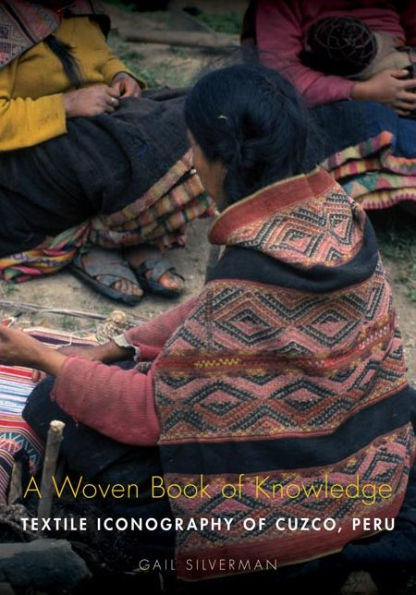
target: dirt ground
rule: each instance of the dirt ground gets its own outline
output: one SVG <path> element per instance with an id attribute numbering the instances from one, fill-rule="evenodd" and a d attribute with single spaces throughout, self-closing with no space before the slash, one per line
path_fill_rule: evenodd
<path id="1" fill-rule="evenodd" d="M 68 273 L 64 271 L 56 275 L 16 285 L 10 285 L 0 281 L 0 314 L 4 317 L 20 312 L 19 325 L 24 326 L 39 325 L 62 329 L 83 335 L 95 333 L 97 323 L 94 319 L 87 318 L 79 318 L 68 315 L 62 316 L 39 313 L 27 313 L 19 304 L 26 303 L 37 304 L 44 307 L 86 311 L 106 316 L 113 310 L 124 310 L 130 318 L 138 323 L 149 319 L 180 301 L 147 296 L 134 308 L 121 306 L 95 293 Z M 184 79 L 196 76 L 207 64 L 218 58 L 199 50 L 179 51 L 173 52 L 169 46 L 152 44 L 129 44 L 132 52 L 140 57 L 143 68 L 151 69 L 156 65 L 166 64 L 166 72 L 162 73 L 172 86 L 182 86 Z M 207 231 L 211 221 L 200 220 L 189 225 L 187 247 L 171 251 L 169 256 L 179 272 L 186 277 L 186 291 L 180 300 L 185 300 L 194 293 L 200 290 L 203 284 L 208 253 Z M 408 299 L 405 285 L 397 280 L 397 265 L 393 260 L 385 259 L 386 268 L 394 289 L 395 302 L 404 339 L 410 378 L 416 386 L 416 304 Z M 146 17 L 125 11 L 113 6 L 108 6 L 113 22 L 113 27 L 118 28 L 137 26 L 146 26 Z M 220 10 L 224 9 L 224 2 L 215 0 L 211 1 L 195 0 L 184 2 L 177 0 L 174 5 L 190 5 L 209 6 L 210 11 Z M 242 10 L 245 4 L 242 0 L 232 0 L 227 3 L 227 10 Z M 117 50 L 117 33 L 113 31 L 114 46 Z M 6 307 L 1 303 L 5 300 L 11 301 L 12 305 Z M 166 26 L 162 20 L 161 27 Z M 123 45 L 124 53 L 127 48 Z"/>

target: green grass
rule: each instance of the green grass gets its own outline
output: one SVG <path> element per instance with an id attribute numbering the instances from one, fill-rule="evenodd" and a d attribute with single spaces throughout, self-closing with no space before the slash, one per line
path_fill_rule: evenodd
<path id="1" fill-rule="evenodd" d="M 127 68 L 133 72 L 137 77 L 141 79 L 150 87 L 157 86 L 158 82 L 156 77 L 156 73 L 143 65 L 143 55 L 138 51 L 131 49 L 129 43 L 122 41 L 118 36 L 111 34 L 109 37 L 108 42 L 115 54 L 123 61 Z"/>
<path id="2" fill-rule="evenodd" d="M 150 66 L 145 66 L 143 55 L 138 51 L 132 49 L 129 43 L 122 40 L 117 35 L 110 35 L 109 40 L 109 44 L 114 52 L 137 77 L 144 81 L 149 88 L 162 86 L 177 87 L 184 87 L 189 85 L 193 82 L 193 77 L 187 69 L 182 69 L 178 63 L 178 58 L 185 60 L 189 57 L 189 53 L 185 50 L 181 51 L 172 51 L 172 60 L 168 59 L 163 59 L 154 63 Z"/>
<path id="3" fill-rule="evenodd" d="M 185 60 L 189 58 L 189 52 L 186 48 L 176 46 L 172 46 L 171 45 L 170 50 L 173 55 Z"/>
<path id="4" fill-rule="evenodd" d="M 4 296 L 11 296 L 15 294 L 18 290 L 17 284 L 10 281 L 8 282 L 2 282 L 1 284 L 1 288 Z"/>
<path id="5" fill-rule="evenodd" d="M 405 287 L 407 296 L 410 301 L 416 303 L 416 235 L 415 231 L 416 223 L 416 218 L 409 215 L 400 209 L 397 208 L 379 212 L 375 211 L 371 212 L 370 216 L 376 231 L 377 238 L 382 256 L 394 262 L 397 266 L 397 274 L 394 281 L 400 283 Z"/>
<path id="6" fill-rule="evenodd" d="M 243 14 L 237 11 L 224 10 L 220 12 L 210 12 L 202 11 L 199 15 L 193 18 L 198 19 L 215 31 L 220 33 L 235 34 L 239 34 L 241 29 Z M 140 16 L 154 21 L 159 24 L 169 26 L 169 22 L 170 16 L 169 11 L 155 11 L 153 12 L 139 12 Z M 106 0 L 106 3 L 113 5 L 120 9 L 130 12 L 134 12 L 136 8 L 133 3 L 124 4 L 121 0 Z"/>
<path id="7" fill-rule="evenodd" d="M 61 321 L 61 325 L 64 330 L 71 331 L 76 330 L 78 327 L 77 321 L 73 317 L 69 316 L 64 316 Z"/>
<path id="8" fill-rule="evenodd" d="M 187 63 L 182 69 L 180 60 L 186 61 L 193 56 L 193 52 L 186 48 L 172 46 L 169 51 L 173 59 L 165 58 L 156 61 L 152 60 L 151 65 L 146 65 L 146 59 L 140 51 L 133 49 L 129 43 L 123 40 L 116 34 L 110 34 L 108 41 L 114 52 L 138 78 L 142 79 L 149 88 L 161 86 L 176 87 L 186 87 L 192 85 L 195 79 L 195 69 Z M 239 33 L 241 25 L 242 15 L 236 11 L 224 11 L 217 13 L 202 12 L 198 17 L 216 31 L 224 33 Z M 170 13 L 167 11 L 137 13 L 142 16 L 164 26 L 169 27 Z M 125 5 L 118 0 L 108 0 L 109 3 L 117 6 L 122 9 L 133 10 L 133 5 Z"/>
<path id="9" fill-rule="evenodd" d="M 137 14 L 146 19 L 151 20 L 160 25 L 164 25 L 164 26 L 168 27 L 169 23 L 170 15 L 168 11 L 156 11 L 152 12 L 138 12 Z"/>
<path id="10" fill-rule="evenodd" d="M 203 11 L 196 17 L 214 30 L 219 33 L 236 34 L 240 33 L 242 22 L 242 13 L 235 11 L 226 11 L 211 13 Z"/>
<path id="11" fill-rule="evenodd" d="M 112 305 L 103 304 L 105 305 L 100 305 L 98 308 L 98 313 L 106 317 L 107 317 L 115 310 L 119 309 L 116 304 L 110 304 Z"/>

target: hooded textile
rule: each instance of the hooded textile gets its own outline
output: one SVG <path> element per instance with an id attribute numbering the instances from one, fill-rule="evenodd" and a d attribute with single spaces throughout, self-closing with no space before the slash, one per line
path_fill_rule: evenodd
<path id="1" fill-rule="evenodd" d="M 88 16 L 97 20 L 105 36 L 109 32 L 110 21 L 97 3 L 89 0 L 76 0 L 72 3 L 68 1 L 62 9 L 54 9 L 39 3 L 26 0 L 3 0 L 0 4 L 0 69 L 4 67 L 23 53 L 55 32 L 59 27 L 63 14 L 70 16 Z"/>
<path id="2" fill-rule="evenodd" d="M 187 523 L 193 519 L 232 517 L 231 530 L 210 525 L 203 530 L 177 531 L 176 551 L 178 576 L 195 579 L 254 569 L 259 560 L 282 566 L 340 551 L 345 544 L 371 532 L 352 527 L 352 517 L 395 518 L 402 503 L 415 450 L 415 439 L 411 418 L 411 405 L 416 395 L 406 381 L 402 345 L 391 297 L 371 224 L 363 211 L 328 174 L 319 169 L 272 185 L 226 209 L 210 230 L 210 240 L 227 248 L 187 318 L 168 341 L 156 364 L 155 389 L 161 429 L 160 446 L 165 483 L 205 485 L 202 493 L 188 486 L 185 495 L 169 500 L 175 516 Z M 334 518 L 336 530 L 290 531 L 286 519 L 318 519 Z M 243 526 L 249 517 L 255 520 L 255 529 Z M 372 488 L 376 494 L 372 503 L 370 496 Z"/>

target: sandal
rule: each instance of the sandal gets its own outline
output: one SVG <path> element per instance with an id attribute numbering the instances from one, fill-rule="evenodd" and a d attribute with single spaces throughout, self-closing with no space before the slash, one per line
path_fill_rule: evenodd
<path id="1" fill-rule="evenodd" d="M 136 276 L 137 280 L 144 291 L 167 297 L 177 297 L 183 293 L 183 289 L 176 290 L 165 287 L 159 281 L 163 274 L 169 271 L 171 271 L 178 277 L 183 280 L 185 279 L 177 273 L 173 265 L 165 258 L 159 256 L 159 257 L 148 259 L 143 262 L 139 265 L 135 267 L 130 265 Z M 150 271 L 150 275 L 146 274 Z"/>
<path id="2" fill-rule="evenodd" d="M 75 276 L 100 293 L 114 300 L 133 306 L 141 301 L 143 294 L 137 296 L 132 294 L 122 292 L 112 287 L 117 281 L 123 280 L 127 281 L 133 285 L 139 287 L 135 275 L 126 261 L 120 257 L 119 253 L 95 247 L 84 253 L 78 253 L 68 268 Z"/>

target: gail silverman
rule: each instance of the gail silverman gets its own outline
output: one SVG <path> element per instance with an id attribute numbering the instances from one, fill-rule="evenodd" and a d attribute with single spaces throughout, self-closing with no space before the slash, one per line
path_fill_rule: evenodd
<path id="1" fill-rule="evenodd" d="M 228 571 L 246 572 L 251 571 L 274 570 L 278 570 L 278 562 L 275 558 L 271 560 L 249 559 L 207 558 L 187 558 L 185 561 L 185 567 L 186 571 L 199 570 L 207 571 L 207 570 L 223 572 Z M 142 571 L 167 570 L 175 571 L 175 561 L 171 559 L 161 561 L 157 560 L 141 559 L 138 564 L 138 569 Z"/>

